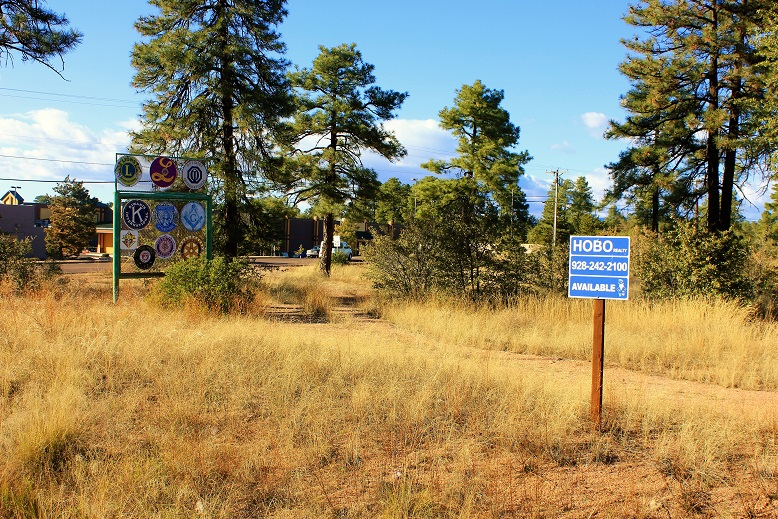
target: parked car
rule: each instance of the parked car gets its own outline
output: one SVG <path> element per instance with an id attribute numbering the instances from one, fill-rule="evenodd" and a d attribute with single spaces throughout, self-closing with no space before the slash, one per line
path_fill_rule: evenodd
<path id="1" fill-rule="evenodd" d="M 314 247 L 306 251 L 305 256 L 306 254 L 306 257 L 314 258 L 318 258 L 319 256 L 319 250 L 320 250 L 319 246 L 314 246 Z"/>

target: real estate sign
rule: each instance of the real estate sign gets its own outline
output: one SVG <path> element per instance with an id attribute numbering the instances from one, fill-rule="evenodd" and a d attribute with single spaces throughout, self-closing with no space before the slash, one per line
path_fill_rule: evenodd
<path id="1" fill-rule="evenodd" d="M 630 238 L 617 236 L 570 236 L 568 297 L 581 298 L 627 300 L 629 291 Z"/>

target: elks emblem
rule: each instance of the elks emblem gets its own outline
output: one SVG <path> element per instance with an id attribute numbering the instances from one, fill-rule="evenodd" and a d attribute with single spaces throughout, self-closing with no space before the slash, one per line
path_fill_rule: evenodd
<path id="1" fill-rule="evenodd" d="M 161 259 L 167 259 L 171 257 L 175 254 L 177 248 L 175 239 L 171 236 L 167 234 L 165 234 L 158 237 L 155 242 L 154 247 L 157 256 Z"/>

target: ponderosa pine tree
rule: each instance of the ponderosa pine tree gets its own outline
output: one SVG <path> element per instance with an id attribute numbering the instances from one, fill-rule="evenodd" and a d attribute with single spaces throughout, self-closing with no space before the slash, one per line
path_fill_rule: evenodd
<path id="1" fill-rule="evenodd" d="M 635 139 L 638 153 L 623 155 L 621 163 L 614 164 L 611 169 L 624 175 L 615 181 L 614 195 L 620 195 L 631 187 L 630 182 L 658 192 L 670 185 L 677 203 L 697 201 L 699 188 L 704 188 L 708 204 L 707 228 L 715 232 L 727 230 L 731 226 L 734 208 L 733 200 L 736 183 L 754 174 L 769 156 L 771 150 L 757 137 L 760 130 L 753 101 L 765 96 L 764 80 L 755 65 L 758 60 L 753 42 L 762 32 L 762 20 L 766 11 L 774 8 L 772 0 L 644 0 L 631 7 L 625 19 L 629 24 L 646 29 L 647 37 L 622 40 L 631 54 L 620 68 L 634 85 L 622 102 L 630 115 L 625 125 L 612 124 L 611 137 Z"/>
<path id="2" fill-rule="evenodd" d="M 50 198 L 49 207 L 51 212 L 50 225 L 46 230 L 46 246 L 48 254 L 53 257 L 59 258 L 77 255 L 88 246 L 95 234 L 96 224 L 95 212 L 98 200 L 90 195 L 82 182 L 72 180 L 68 177 L 54 188 L 56 195 Z"/>
<path id="3" fill-rule="evenodd" d="M 401 158 L 406 152 L 394 135 L 383 126 L 383 122 L 393 118 L 395 110 L 400 108 L 408 94 L 375 87 L 374 66 L 365 62 L 354 44 L 343 44 L 332 48 L 320 47 L 320 52 L 311 69 L 303 69 L 290 74 L 290 79 L 298 94 L 297 107 L 292 130 L 295 142 L 291 154 L 294 158 L 288 167 L 274 178 L 294 200 L 318 199 L 325 205 L 342 204 L 351 200 L 375 198 L 379 185 L 375 171 L 364 167 L 361 159 L 363 151 L 372 151 L 389 160 Z M 334 215 L 330 211 L 325 215 L 324 236 L 325 247 L 321 252 L 321 270 L 329 276 L 331 265 L 331 252 L 333 243 Z"/>
<path id="4" fill-rule="evenodd" d="M 532 160 L 527 151 L 518 152 L 512 151 L 519 142 L 520 128 L 510 123 L 510 114 L 500 106 L 504 98 L 504 91 L 486 88 L 478 79 L 473 85 L 464 85 L 457 91 L 453 108 L 446 107 L 439 112 L 441 128 L 451 131 L 458 140 L 457 151 L 458 156 L 449 161 L 433 160 L 424 163 L 421 167 L 436 173 L 457 172 L 459 176 L 473 178 L 479 189 L 489 194 L 498 204 L 505 218 L 523 227 L 530 219 L 524 191 L 518 186 L 519 178 L 524 174 L 523 165 Z"/>
<path id="5" fill-rule="evenodd" d="M 281 57 L 286 48 L 275 29 L 286 16 L 285 0 L 247 0 L 240 2 L 228 0 L 149 0 L 162 11 L 155 15 L 140 17 L 135 27 L 146 40 L 133 47 L 132 63 L 137 71 L 132 85 L 153 95 L 143 106 L 143 129 L 133 134 L 132 151 L 202 158 L 207 163 L 215 186 L 219 210 L 216 221 L 223 239 L 223 251 L 228 258 L 237 256 L 248 219 L 242 218 L 242 212 L 250 213 L 249 195 L 260 189 L 255 181 L 275 162 L 274 143 L 282 119 L 291 115 L 293 107 L 285 74 L 288 63 Z"/>
<path id="6" fill-rule="evenodd" d="M 5 62 L 12 61 L 15 53 L 20 54 L 23 61 L 30 60 L 43 64 L 61 76 L 64 69 L 64 61 L 62 56 L 81 42 L 82 34 L 69 26 L 69 22 L 64 14 L 58 14 L 46 8 L 44 0 L 5 0 L 0 3 L 0 61 Z M 57 68 L 50 62 L 53 57 L 59 57 L 61 67 Z"/>

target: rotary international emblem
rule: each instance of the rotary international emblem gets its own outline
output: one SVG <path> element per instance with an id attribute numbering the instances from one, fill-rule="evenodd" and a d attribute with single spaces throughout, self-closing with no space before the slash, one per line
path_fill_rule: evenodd
<path id="1" fill-rule="evenodd" d="M 130 200 L 125 204 L 122 212 L 122 216 L 124 224 L 131 229 L 137 230 L 146 227 L 150 220 L 151 215 L 151 211 L 147 203 L 141 200 Z"/>
<path id="2" fill-rule="evenodd" d="M 181 253 L 181 256 L 185 259 L 197 258 L 202 254 L 203 250 L 203 243 L 198 237 L 194 236 L 188 236 L 182 240 L 180 249 Z"/>
<path id="3" fill-rule="evenodd" d="M 134 250 L 138 247 L 139 239 L 138 231 L 130 230 L 124 230 L 120 232 L 120 250 Z"/>
<path id="4" fill-rule="evenodd" d="M 134 261 L 137 267 L 142 270 L 146 270 L 150 268 L 154 263 L 156 254 L 153 248 L 148 245 L 142 245 L 137 248 L 133 256 Z"/>
<path id="5" fill-rule="evenodd" d="M 175 181 L 177 177 L 177 169 L 175 161 L 167 157 L 158 157 L 150 165 L 149 171 L 152 182 L 161 189 L 165 189 L 171 186 Z"/>
<path id="6" fill-rule="evenodd" d="M 125 155 L 118 160 L 115 166 L 115 175 L 118 182 L 127 187 L 134 186 L 140 180 L 142 173 L 141 165 L 136 157 Z"/>
<path id="7" fill-rule="evenodd" d="M 207 180 L 207 171 L 204 165 L 198 161 L 189 161 L 184 166 L 182 175 L 184 183 L 190 190 L 195 191 L 202 189 Z"/>
<path id="8" fill-rule="evenodd" d="M 195 232 L 200 230 L 204 226 L 206 218 L 206 212 L 204 207 L 199 202 L 188 202 L 181 210 L 181 221 L 184 227 L 189 231 Z"/>
<path id="9" fill-rule="evenodd" d="M 178 221 L 178 211 L 172 203 L 163 202 L 156 205 L 154 209 L 154 217 L 156 229 L 164 233 L 170 232 L 177 227 Z"/>
<path id="10" fill-rule="evenodd" d="M 157 256 L 161 259 L 167 259 L 171 257 L 175 254 L 177 246 L 174 238 L 168 234 L 163 234 L 156 239 L 154 247 Z"/>

